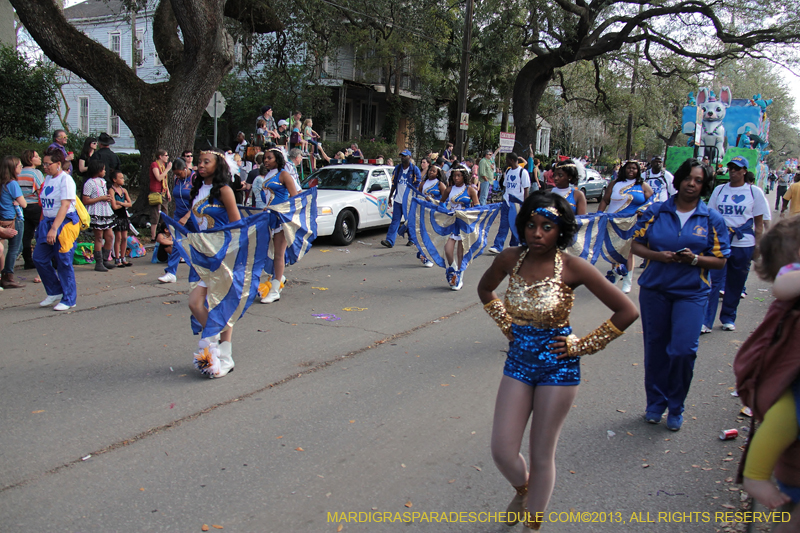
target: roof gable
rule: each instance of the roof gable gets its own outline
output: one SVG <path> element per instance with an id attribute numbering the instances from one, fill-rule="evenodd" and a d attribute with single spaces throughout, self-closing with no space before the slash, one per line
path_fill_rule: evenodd
<path id="1" fill-rule="evenodd" d="M 116 16 L 127 11 L 124 6 L 121 0 L 85 0 L 85 1 L 65 9 L 64 14 L 67 20 L 105 17 L 112 16 Z"/>

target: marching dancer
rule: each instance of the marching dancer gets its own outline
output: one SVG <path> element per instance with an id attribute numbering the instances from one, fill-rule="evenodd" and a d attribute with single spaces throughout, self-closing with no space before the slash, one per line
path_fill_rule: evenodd
<path id="1" fill-rule="evenodd" d="M 446 199 L 447 210 L 458 211 L 479 205 L 478 195 L 475 189 L 466 185 L 469 178 L 469 171 L 464 167 L 457 165 L 451 169 L 450 178 L 453 184 L 441 195 Z M 463 271 L 462 266 L 464 255 L 464 246 L 463 239 L 457 227 L 444 246 L 445 261 L 448 266 L 446 270 L 446 278 L 452 290 L 460 290 L 463 285 Z M 458 263 L 454 262 L 454 251 L 458 256 Z"/>
<path id="2" fill-rule="evenodd" d="M 576 188 L 578 184 L 579 180 L 577 165 L 571 160 L 567 160 L 556 163 L 553 173 L 553 179 L 555 183 L 555 187 L 551 191 L 561 196 L 567 200 L 575 215 L 585 215 L 587 211 L 587 201 L 584 193 Z"/>
<path id="3" fill-rule="evenodd" d="M 562 252 L 573 240 L 577 227 L 571 207 L 560 195 L 535 191 L 522 205 L 516 223 L 522 246 L 508 248 L 498 255 L 479 283 L 478 294 L 486 310 L 510 341 L 508 356 L 496 400 L 491 442 L 492 456 L 500 471 L 517 491 L 508 508 L 508 526 L 522 520 L 529 529 L 538 530 L 541 526 L 540 515 L 547 507 L 555 482 L 555 451 L 561 429 L 576 395 L 580 377 L 580 356 L 597 352 L 622 333 L 638 316 L 635 305 L 614 286 L 609 284 L 590 263 Z M 569 318 L 574 299 L 573 290 L 583 284 L 614 314 L 598 328 L 583 338 L 572 335 Z M 524 431 L 531 418 L 529 467 L 520 452 Z M 494 292 L 506 276 L 510 277 L 504 303 Z"/>

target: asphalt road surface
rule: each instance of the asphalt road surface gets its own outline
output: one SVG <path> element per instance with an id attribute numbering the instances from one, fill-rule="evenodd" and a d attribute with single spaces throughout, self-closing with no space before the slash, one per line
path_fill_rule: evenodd
<path id="1" fill-rule="evenodd" d="M 288 284 L 279 303 L 253 305 L 234 330 L 235 371 L 224 379 L 206 380 L 191 366 L 197 339 L 190 334 L 185 264 L 178 269 L 178 284 L 159 284 L 162 266 L 134 259 L 134 267 L 96 274 L 89 265 L 76 267 L 79 306 L 65 314 L 37 306 L 45 294 L 41 284 L 0 293 L 2 323 L 0 441 L 0 530 L 9 532 L 200 531 L 203 525 L 232 532 L 313 532 L 358 531 L 503 532 L 510 529 L 485 514 L 504 511 L 514 492 L 493 465 L 489 448 L 492 413 L 507 343 L 477 301 L 476 284 L 492 258 L 482 255 L 467 269 L 463 291 L 450 291 L 441 268 L 422 269 L 411 247 L 382 248 L 383 230 L 363 233 L 346 249 L 321 238 L 305 259 L 287 270 Z M 583 358 L 583 383 L 564 427 L 557 453 L 557 483 L 546 518 L 545 531 L 712 531 L 725 529 L 725 513 L 744 508 L 740 488 L 733 483 L 743 440 L 720 441 L 720 430 L 749 426 L 734 396 L 731 363 L 738 347 L 761 320 L 772 298 L 768 285 L 751 274 L 735 331 L 702 336 L 683 429 L 676 433 L 644 423 L 642 326 L 637 322 L 605 351 Z M 587 291 L 578 288 L 572 322 L 578 336 L 591 331 L 611 314 Z M 18 277 L 30 282 L 34 271 L 20 271 Z M 638 286 L 629 296 L 638 304 Z"/>

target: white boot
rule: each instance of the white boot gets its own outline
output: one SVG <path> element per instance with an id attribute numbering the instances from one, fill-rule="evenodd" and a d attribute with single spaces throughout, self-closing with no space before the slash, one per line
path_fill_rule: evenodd
<path id="1" fill-rule="evenodd" d="M 203 374 L 213 378 L 220 370 L 220 361 L 219 357 L 220 353 L 218 344 L 219 340 L 219 336 L 204 338 L 199 341 L 199 349 L 194 355 L 194 366 Z"/>
<path id="2" fill-rule="evenodd" d="M 623 293 L 627 294 L 631 292 L 632 287 L 632 283 L 633 271 L 629 271 L 626 275 L 622 277 L 622 285 L 621 289 Z"/>
<path id="3" fill-rule="evenodd" d="M 224 341 L 219 344 L 219 370 L 217 374 L 210 376 L 216 378 L 222 377 L 234 370 L 234 362 L 232 358 L 232 342 Z"/>
<path id="4" fill-rule="evenodd" d="M 280 283 L 276 282 L 276 280 L 272 280 L 269 291 L 265 297 L 261 299 L 261 303 L 266 303 L 264 304 L 272 303 L 280 299 Z"/>

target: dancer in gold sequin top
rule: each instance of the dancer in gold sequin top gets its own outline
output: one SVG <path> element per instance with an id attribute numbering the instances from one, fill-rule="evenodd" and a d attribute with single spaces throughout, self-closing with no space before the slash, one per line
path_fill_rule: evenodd
<path id="1" fill-rule="evenodd" d="M 545 511 L 553 490 L 555 479 L 555 449 L 562 425 L 574 400 L 580 380 L 579 356 L 599 351 L 638 318 L 638 312 L 629 299 L 588 262 L 561 252 L 573 241 L 577 227 L 572 209 L 565 199 L 557 194 L 537 191 L 529 196 L 521 207 L 515 223 L 524 245 L 507 249 L 498 255 L 479 283 L 478 294 L 486 309 L 510 341 L 508 354 L 496 401 L 491 444 L 493 459 L 501 472 L 518 491 L 508 508 L 508 525 L 523 521 L 532 529 L 540 529 L 535 515 Z M 582 339 L 572 335 L 569 318 L 573 303 L 573 289 L 583 284 L 614 313 L 602 326 Z M 531 417 L 530 468 L 520 453 L 524 430 Z M 494 292 L 506 276 L 511 276 L 503 303 Z"/>

